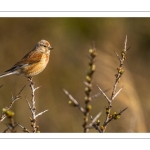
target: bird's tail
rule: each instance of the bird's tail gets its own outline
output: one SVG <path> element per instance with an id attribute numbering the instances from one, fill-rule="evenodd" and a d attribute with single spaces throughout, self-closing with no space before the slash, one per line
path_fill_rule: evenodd
<path id="1" fill-rule="evenodd" d="M 16 72 L 5 72 L 2 74 L 0 74 L 0 78 L 11 75 L 16 74 Z"/>

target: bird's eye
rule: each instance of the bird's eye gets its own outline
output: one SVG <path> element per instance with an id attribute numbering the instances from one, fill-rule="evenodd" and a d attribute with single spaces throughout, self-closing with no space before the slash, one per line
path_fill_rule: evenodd
<path id="1" fill-rule="evenodd" d="M 41 43 L 41 46 L 46 47 L 46 45 L 42 45 Z"/>

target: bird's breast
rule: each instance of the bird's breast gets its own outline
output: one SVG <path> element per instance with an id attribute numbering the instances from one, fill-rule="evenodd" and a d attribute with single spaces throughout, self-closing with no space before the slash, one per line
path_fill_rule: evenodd
<path id="1" fill-rule="evenodd" d="M 40 61 L 36 63 L 32 64 L 29 65 L 21 69 L 20 70 L 20 75 L 26 76 L 29 77 L 30 75 L 30 77 L 38 74 L 44 70 L 47 65 L 49 61 L 49 56 L 51 55 L 47 54 L 43 54 Z"/>
<path id="2" fill-rule="evenodd" d="M 43 64 L 47 63 L 46 64 L 48 63 L 50 54 L 46 54 L 48 53 L 44 54 L 43 55 L 41 59 L 41 63 L 45 63 Z"/>

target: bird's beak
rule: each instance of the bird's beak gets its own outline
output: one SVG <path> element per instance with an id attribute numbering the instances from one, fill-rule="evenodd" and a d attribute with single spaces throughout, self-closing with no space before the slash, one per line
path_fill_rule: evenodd
<path id="1" fill-rule="evenodd" d="M 49 50 L 52 50 L 54 48 L 50 46 L 49 45 Z"/>

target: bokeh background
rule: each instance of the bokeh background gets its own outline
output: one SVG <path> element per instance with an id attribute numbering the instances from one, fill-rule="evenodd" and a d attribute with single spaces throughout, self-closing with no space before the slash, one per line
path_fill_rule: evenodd
<path id="1" fill-rule="evenodd" d="M 122 114 L 120 119 L 111 122 L 108 126 L 106 132 L 150 132 L 150 121 L 149 117 L 150 111 L 150 58 L 150 18 L 0 18 L 0 74 L 14 65 L 18 61 L 28 52 L 32 49 L 39 40 L 44 39 L 49 41 L 54 49 L 51 53 L 50 61 L 46 69 L 40 74 L 34 77 L 34 79 L 36 86 L 42 86 L 36 93 L 36 100 L 37 112 L 38 112 L 48 109 L 50 110 L 38 118 L 38 123 L 41 132 L 54 133 L 62 133 L 66 132 L 73 133 L 75 132 L 82 133 L 83 115 L 77 108 L 70 107 L 68 104 L 69 99 L 64 93 L 62 89 L 65 88 L 77 99 L 80 104 L 84 107 L 84 91 L 85 85 L 83 84 L 88 68 L 88 51 L 91 47 L 92 42 L 94 41 L 97 49 L 96 66 L 96 71 L 93 80 L 93 95 L 99 92 L 96 85 L 99 85 L 103 90 L 110 88 L 106 95 L 110 96 L 115 79 L 116 68 L 119 66 L 119 61 L 113 51 L 120 53 L 124 46 L 125 37 L 127 34 L 128 40 L 127 46 L 131 46 L 131 47 L 127 54 L 127 58 L 124 65 L 125 72 L 119 84 L 118 88 L 124 85 L 123 89 L 113 103 L 112 112 L 117 112 L 126 107 L 129 108 Z M 0 85 L 4 85 L 0 90 L 0 109 L 6 106 L 8 106 L 11 100 L 11 94 L 16 95 L 25 84 L 26 86 L 21 95 L 23 98 L 15 102 L 12 109 L 15 113 L 15 121 L 31 130 L 29 117 L 31 116 L 25 97 L 29 99 L 31 98 L 31 93 L 28 82 L 26 78 L 13 75 L 0 79 Z M 99 111 L 104 110 L 107 106 L 107 102 L 102 95 L 91 102 L 93 108 L 91 113 L 94 117 Z M 6 127 L 8 121 L 7 119 L 0 124 L 0 131 L 2 132 Z M 105 110 L 99 120 L 103 123 L 105 116 Z M 18 126 L 16 129 L 19 133 L 23 131 Z M 89 132 L 98 132 L 93 129 Z"/>

